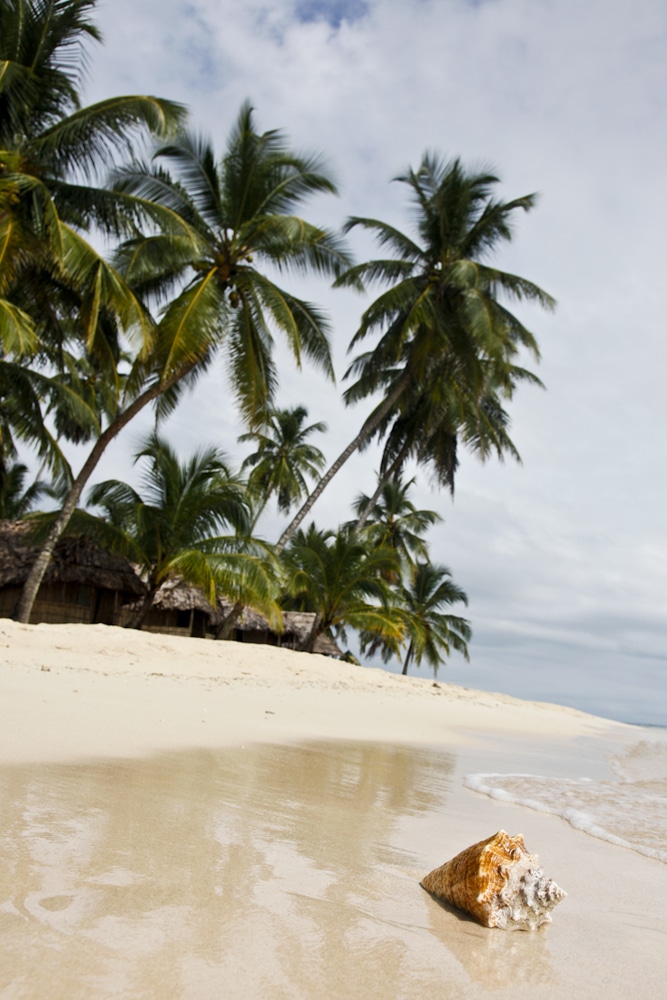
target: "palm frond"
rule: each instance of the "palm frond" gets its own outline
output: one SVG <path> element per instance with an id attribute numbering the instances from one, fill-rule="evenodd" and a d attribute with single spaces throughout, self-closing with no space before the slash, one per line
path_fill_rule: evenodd
<path id="1" fill-rule="evenodd" d="M 33 320 L 27 313 L 5 299 L 0 298 L 0 342 L 3 354 L 9 357 L 20 358 L 34 354 L 38 342 Z"/>
<path id="2" fill-rule="evenodd" d="M 232 318 L 227 339 L 227 346 L 232 386 L 242 415 L 251 428 L 261 425 L 266 421 L 275 397 L 277 385 L 277 371 L 272 355 L 273 338 L 266 322 L 259 298 L 251 287 L 239 289 L 240 305 Z"/>
<path id="3" fill-rule="evenodd" d="M 215 156 L 212 145 L 202 136 L 192 132 L 183 132 L 171 143 L 158 148 L 154 155 L 155 160 L 161 158 L 171 160 L 177 168 L 181 181 L 180 185 L 188 194 L 189 201 L 195 208 L 200 218 L 214 231 L 226 225 L 227 221 L 224 216 Z"/>
<path id="4" fill-rule="evenodd" d="M 108 168 L 110 156 L 119 151 L 131 156 L 135 134 L 144 130 L 159 136 L 164 136 L 177 129 L 185 118 L 185 108 L 180 104 L 155 97 L 138 95 L 110 98 L 74 112 L 45 129 L 29 144 L 34 160 L 50 163 L 56 176 L 61 176 L 71 170 L 88 177 L 98 172 L 101 164 Z"/>
<path id="5" fill-rule="evenodd" d="M 360 217 L 350 217 L 346 222 L 343 228 L 346 233 L 359 226 L 372 231 L 380 247 L 386 247 L 393 251 L 402 262 L 409 262 L 416 264 L 424 260 L 424 252 L 422 248 L 405 234 L 393 226 L 376 219 Z"/>
<path id="6" fill-rule="evenodd" d="M 160 321 L 156 332 L 155 353 L 157 365 L 163 381 L 171 375 L 194 366 L 206 357 L 220 336 L 227 310 L 213 271 L 209 271 L 196 283 L 182 292 L 177 298 L 170 303 Z"/>
<path id="7" fill-rule="evenodd" d="M 68 277 L 82 293 L 86 306 L 84 310 L 84 333 L 89 351 L 93 354 L 100 329 L 99 318 L 101 309 L 105 308 L 117 315 L 126 335 L 138 342 L 141 351 L 149 351 L 153 343 L 154 321 L 131 288 L 118 272 L 99 255 L 87 241 L 70 227 L 61 223 L 60 228 L 64 265 Z"/>
<path id="8" fill-rule="evenodd" d="M 335 232 L 314 225 L 297 216 L 291 215 L 256 215 L 242 225 L 236 238 L 240 246 L 252 247 L 254 253 L 275 265 L 279 271 L 303 274 L 312 271 L 321 274 L 338 276 L 351 265 L 352 259 L 345 241 Z"/>
<path id="9" fill-rule="evenodd" d="M 365 291 L 366 284 L 381 283 L 390 283 L 403 280 L 411 276 L 414 271 L 414 264 L 410 261 L 393 260 L 389 259 L 383 260 L 378 259 L 353 266 L 338 277 L 334 283 L 334 287 L 351 287 L 359 291 Z"/>
<path id="10" fill-rule="evenodd" d="M 294 296 L 282 289 L 259 273 L 252 275 L 252 283 L 256 295 L 270 315 L 275 325 L 285 333 L 295 361 L 300 368 L 302 352 L 333 381 L 335 377 L 329 340 L 330 324 L 323 312 L 316 306 Z"/>

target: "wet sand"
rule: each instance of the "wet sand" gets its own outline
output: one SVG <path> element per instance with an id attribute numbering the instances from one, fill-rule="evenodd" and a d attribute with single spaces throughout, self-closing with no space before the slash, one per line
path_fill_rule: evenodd
<path id="1" fill-rule="evenodd" d="M 577 832 L 561 819 L 487 798 L 462 786 L 466 773 L 528 770 L 565 777 L 606 777 L 608 753 L 628 738 L 629 729 L 571 711 L 362 669 L 282 650 L 145 635 L 101 627 L 22 626 L 0 621 L 0 690 L 4 720 L 0 738 L 0 998 L 244 998 L 451 998 L 504 997 L 650 998 L 663 995 L 665 971 L 667 865 Z M 430 869 L 500 827 L 523 835 L 550 875 L 569 892 L 550 925 L 535 933 L 488 931 L 424 893 L 418 881 Z"/>

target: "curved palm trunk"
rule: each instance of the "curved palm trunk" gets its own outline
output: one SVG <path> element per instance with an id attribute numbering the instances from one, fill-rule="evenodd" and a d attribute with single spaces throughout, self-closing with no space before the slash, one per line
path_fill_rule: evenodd
<path id="1" fill-rule="evenodd" d="M 391 465 L 380 478 L 375 492 L 364 509 L 353 529 L 355 534 L 359 533 L 364 527 L 373 509 L 377 503 L 386 485 L 400 469 L 407 456 L 409 449 L 409 445 L 405 444 L 397 457 Z"/>
<path id="2" fill-rule="evenodd" d="M 299 650 L 311 653 L 313 653 L 315 643 L 321 631 L 322 621 L 323 617 L 321 613 L 317 611 L 312 626 L 307 636 L 301 645 Z"/>
<path id="3" fill-rule="evenodd" d="M 218 627 L 215 634 L 215 640 L 230 640 L 232 632 L 236 623 L 243 612 L 246 605 L 241 601 L 237 601 Z"/>
<path id="4" fill-rule="evenodd" d="M 402 675 L 405 676 L 408 674 L 408 668 L 413 656 L 414 650 L 413 644 L 411 641 L 410 643 L 403 666 Z"/>
<path id="5" fill-rule="evenodd" d="M 291 539 L 321 494 L 329 483 L 351 455 L 366 441 L 394 405 L 411 380 L 411 372 L 406 369 L 391 393 L 386 397 L 384 401 L 369 417 L 364 423 L 360 431 L 330 467 L 301 507 L 292 521 L 283 533 L 274 549 L 275 554 L 279 555 Z"/>
<path id="6" fill-rule="evenodd" d="M 156 593 L 158 589 L 158 584 L 150 586 L 146 595 L 141 599 L 139 607 L 126 624 L 125 627 L 129 629 L 135 629 L 140 630 L 150 610 Z"/>
<path id="7" fill-rule="evenodd" d="M 28 576 L 14 614 L 16 620 L 23 623 L 29 623 L 35 599 L 56 545 L 67 526 L 80 498 L 82 491 L 100 460 L 107 446 L 132 419 L 151 402 L 165 392 L 189 372 L 195 363 L 192 363 L 188 368 L 173 375 L 164 383 L 157 383 L 146 390 L 131 403 L 109 426 L 99 437 L 82 468 L 73 482 L 60 512 L 54 523 L 44 544 Z"/>

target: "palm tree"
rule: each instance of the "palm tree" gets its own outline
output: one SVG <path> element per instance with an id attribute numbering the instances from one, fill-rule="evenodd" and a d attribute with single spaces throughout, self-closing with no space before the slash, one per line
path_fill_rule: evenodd
<path id="1" fill-rule="evenodd" d="M 63 111 L 79 103 L 78 91 L 83 69 L 80 58 L 80 46 L 84 36 L 99 41 L 100 34 L 88 17 L 96 0 L 61 0 L 55 3 L 42 0 L 11 0 L 0 7 L 0 57 L 2 61 L 2 75 L 0 95 L 0 142 L 9 144 L 15 136 L 26 135 L 62 116 Z"/>
<path id="2" fill-rule="evenodd" d="M 267 422 L 278 380 L 272 353 L 274 330 L 282 332 L 299 367 L 304 354 L 333 379 L 327 320 L 316 306 L 295 297 L 266 275 L 264 269 L 305 273 L 309 271 L 338 275 L 351 261 L 338 236 L 291 214 L 308 195 L 337 192 L 319 157 L 293 154 L 280 131 L 256 132 L 251 105 L 244 103 L 231 133 L 225 154 L 218 162 L 211 144 L 198 136 L 186 133 L 156 152 L 153 166 L 138 163 L 118 173 L 117 192 L 134 195 L 173 211 L 188 229 L 184 237 L 161 232 L 127 241 L 120 256 L 127 277 L 140 292 L 158 297 L 169 294 L 185 279 L 185 288 L 170 301 L 160 323 L 164 347 L 158 358 L 163 379 L 173 372 L 208 359 L 224 340 L 231 386 L 242 414 L 253 430 Z M 172 164 L 177 176 L 173 177 L 160 164 L 165 160 Z"/>
<path id="3" fill-rule="evenodd" d="M 396 553 L 402 567 L 406 567 L 409 574 L 414 568 L 417 560 L 428 561 L 428 546 L 423 536 L 424 532 L 442 519 L 437 512 L 430 510 L 419 510 L 409 498 L 409 493 L 415 482 L 415 477 L 404 482 L 400 474 L 388 480 L 382 480 L 382 490 L 374 501 L 363 494 L 357 498 L 354 507 L 360 518 L 351 525 L 357 533 L 365 526 L 367 536 L 376 546 L 389 548 Z M 391 582 L 401 578 L 398 573 Z"/>
<path id="4" fill-rule="evenodd" d="M 313 523 L 307 532 L 297 532 L 283 558 L 287 578 L 288 606 L 315 612 L 314 623 L 304 648 L 312 652 L 318 635 L 334 631 L 343 632 L 346 625 L 384 636 L 399 643 L 403 634 L 403 622 L 392 611 L 389 605 L 389 589 L 383 576 L 396 569 L 396 556 L 391 550 L 373 547 L 347 530 L 319 531 Z"/>
<path id="5" fill-rule="evenodd" d="M 211 146 L 186 134 L 156 155 L 174 160 L 181 179 L 176 181 L 160 168 L 135 166 L 122 173 L 116 191 L 143 204 L 152 203 L 179 222 L 166 231 L 134 238 L 125 245 L 120 256 L 127 277 L 142 295 L 165 296 L 172 293 L 155 332 L 150 352 L 140 356 L 125 384 L 125 394 L 116 416 L 101 433 L 78 474 L 29 577 L 16 613 L 19 621 L 29 621 L 30 610 L 52 552 L 106 446 L 145 406 L 157 401 L 159 416 L 173 407 L 182 388 L 196 379 L 223 345 L 227 350 L 230 383 L 245 418 L 254 427 L 264 423 L 277 384 L 272 357 L 272 327 L 284 332 L 298 364 L 303 353 L 332 374 L 326 320 L 317 308 L 278 287 L 253 261 L 274 269 L 336 272 L 350 261 L 337 238 L 292 213 L 309 194 L 336 189 L 317 158 L 292 154 L 281 132 L 257 133 L 250 108 L 244 104 L 222 159 L 216 164 Z"/>
<path id="6" fill-rule="evenodd" d="M 352 453 L 374 436 L 384 421 L 408 416 L 425 386 L 448 399 L 449 423 L 438 425 L 441 447 L 445 428 L 450 438 L 462 431 L 464 442 L 482 422 L 478 412 L 489 395 L 497 401 L 511 399 L 518 381 L 532 376 L 516 364 L 520 351 L 526 350 L 539 358 L 536 340 L 502 300 L 533 301 L 548 309 L 555 305 L 550 296 L 532 282 L 485 263 L 491 252 L 512 237 L 511 218 L 517 210 L 531 211 L 536 200 L 533 194 L 507 202 L 494 201 L 492 192 L 499 179 L 489 172 L 467 172 L 458 159 L 446 163 L 426 154 L 418 169 L 396 179 L 408 185 L 416 211 L 416 239 L 379 220 L 357 217 L 348 220 L 347 231 L 359 226 L 374 233 L 382 247 L 388 247 L 394 256 L 351 267 L 335 282 L 339 286 L 363 287 L 363 282 L 378 282 L 388 286 L 365 312 L 350 346 L 355 347 L 376 330 L 381 334 L 376 347 L 356 358 L 347 374 L 357 378 L 344 395 L 348 405 L 381 391 L 383 396 L 351 443 L 330 468 L 281 537 L 277 547 L 280 552 L 328 483 Z M 451 450 L 443 469 L 453 475 Z"/>
<path id="7" fill-rule="evenodd" d="M 60 341 L 60 321 L 78 298 L 82 328 L 80 334 L 89 352 L 109 350 L 99 341 L 98 321 L 109 304 L 126 325 L 138 324 L 146 337 L 150 329 L 139 305 L 120 278 L 79 234 L 95 226 L 108 233 L 125 230 L 136 222 L 138 206 L 93 182 L 119 151 L 126 152 L 134 138 L 148 131 L 165 137 L 183 120 L 184 108 L 171 102 L 148 96 L 113 97 L 86 108 L 80 106 L 79 89 L 84 67 L 83 42 L 100 37 L 89 16 L 96 0 L 16 0 L 0 5 L 0 332 L 6 345 L 11 336 L 15 351 L 34 341 L 36 322 L 43 341 L 45 332 Z"/>
<path id="8" fill-rule="evenodd" d="M 470 624 L 466 619 L 442 611 L 457 602 L 468 603 L 466 593 L 453 583 L 450 571 L 445 567 L 418 561 L 407 584 L 401 584 L 393 591 L 394 613 L 403 624 L 403 633 L 398 641 L 392 636 L 362 630 L 360 636 L 362 653 L 373 655 L 379 652 L 384 662 L 388 662 L 395 656 L 399 656 L 407 640 L 407 650 L 403 662 L 402 674 L 406 676 L 410 665 L 414 660 L 419 666 L 424 659 L 433 667 L 435 676 L 445 655 L 450 655 L 452 648 L 469 660 L 467 644 L 472 636 Z"/>
<path id="9" fill-rule="evenodd" d="M 360 514 L 357 530 L 361 530 L 373 504 L 378 500 L 386 483 L 401 472 L 408 460 L 427 466 L 432 481 L 454 493 L 455 476 L 459 465 L 460 442 L 483 463 L 494 455 L 502 462 L 507 454 L 520 462 L 521 458 L 509 434 L 509 417 L 493 384 L 493 373 L 490 365 L 486 365 L 488 383 L 482 388 L 467 392 L 461 381 L 455 382 L 441 369 L 450 367 L 450 358 L 446 362 L 433 358 L 429 363 L 419 384 L 411 384 L 406 390 L 398 413 L 387 413 L 376 429 L 376 436 L 384 441 L 377 489 L 366 510 Z M 513 386 L 522 380 L 542 386 L 540 380 L 524 369 L 514 366 L 510 376 Z"/>
<path id="10" fill-rule="evenodd" d="M 43 496 L 52 496 L 52 490 L 48 484 L 38 479 L 26 487 L 26 481 L 28 474 L 28 468 L 24 463 L 16 462 L 6 465 L 0 458 L 0 519 L 17 520 L 22 519 Z"/>
<path id="11" fill-rule="evenodd" d="M 153 321 L 124 280 L 81 235 L 93 226 L 106 232 L 121 231 L 134 224 L 139 208 L 127 198 L 123 201 L 96 182 L 101 171 L 106 171 L 115 154 L 127 150 L 132 139 L 147 132 L 165 136 L 180 124 L 185 111 L 178 104 L 147 96 L 116 97 L 82 109 L 78 93 L 84 68 L 83 43 L 100 35 L 89 18 L 95 0 L 13 0 L 0 6 L 0 336 L 3 368 L 20 377 L 24 398 L 33 393 L 30 427 L 18 419 L 18 431 L 23 437 L 30 428 L 35 442 L 57 460 L 58 451 L 42 420 L 40 390 L 47 390 L 50 407 L 66 421 L 75 415 L 80 427 L 99 432 L 96 417 L 68 386 L 56 386 L 70 343 L 117 389 L 121 331 L 144 352 L 152 343 Z M 33 596 L 22 603 L 24 620 L 28 620 Z M 32 370 L 19 373 L 16 363 L 23 360 Z M 42 575 L 48 560 L 35 568 Z"/>
<path id="12" fill-rule="evenodd" d="M 464 618 L 446 613 L 440 610 L 458 602 L 468 603 L 467 596 L 451 579 L 451 573 L 446 567 L 425 563 L 419 563 L 407 587 L 403 587 L 401 596 L 406 615 L 406 626 L 408 645 L 402 671 L 403 675 L 407 674 L 410 663 L 415 661 L 419 666 L 424 658 L 433 668 L 436 677 L 439 665 L 443 662 L 443 653 L 448 656 L 453 648 L 469 660 L 467 644 L 472 634 L 469 622 Z"/>
<path id="13" fill-rule="evenodd" d="M 309 492 L 306 477 L 315 479 L 325 466 L 325 458 L 321 451 L 306 440 L 315 432 L 324 432 L 327 426 L 323 421 L 304 426 L 308 413 L 306 407 L 298 406 L 293 408 L 272 411 L 266 428 L 258 431 L 251 431 L 238 437 L 240 442 L 253 441 L 257 446 L 257 450 L 243 460 L 241 470 L 251 468 L 248 484 L 259 500 L 253 523 L 253 528 L 271 496 L 275 494 L 279 511 L 286 514 Z"/>
<path id="14" fill-rule="evenodd" d="M 85 41 L 102 39 L 89 16 L 98 0 L 11 0 L 0 5 L 0 148 L 3 152 L 2 173 L 5 180 L 13 174 L 24 177 L 24 194 L 32 197 L 42 184 L 49 192 L 60 218 L 79 229 L 89 229 L 93 224 L 105 231 L 114 231 L 128 224 L 129 203 L 121 203 L 108 188 L 91 186 L 87 182 L 107 170 L 115 152 L 127 153 L 134 138 L 149 133 L 166 136 L 182 123 L 186 110 L 179 104 L 152 96 L 136 95 L 109 98 L 88 107 L 81 107 L 79 91 L 86 70 Z"/>
<path id="15" fill-rule="evenodd" d="M 231 474 L 221 453 L 214 449 L 202 450 L 182 464 L 167 443 L 154 432 L 135 456 L 147 462 L 141 492 L 118 480 L 109 480 L 92 487 L 88 502 L 103 509 L 105 523 L 100 525 L 79 514 L 76 525 L 95 532 L 108 545 L 132 559 L 141 569 L 147 584 L 147 593 L 129 626 L 140 628 L 159 586 L 168 578 L 179 577 L 201 588 L 213 605 L 219 586 L 227 593 L 243 593 L 246 600 L 274 620 L 279 619 L 279 612 L 273 596 L 274 583 L 267 554 L 246 538 L 249 522 L 249 497 L 240 480 Z M 233 534 L 221 535 L 220 530 L 233 529 Z"/>
<path id="16" fill-rule="evenodd" d="M 30 358 L 19 361 L 10 361 L 0 357 L 0 465 L 4 467 L 17 457 L 19 442 L 28 444 L 34 448 L 41 461 L 42 469 L 48 468 L 56 479 L 63 481 L 71 479 L 71 470 L 58 442 L 59 425 L 69 425 L 83 435 L 99 431 L 98 415 L 77 385 L 69 383 L 58 376 L 49 376 L 28 366 Z M 46 417 L 50 412 L 55 416 L 55 433 Z"/>

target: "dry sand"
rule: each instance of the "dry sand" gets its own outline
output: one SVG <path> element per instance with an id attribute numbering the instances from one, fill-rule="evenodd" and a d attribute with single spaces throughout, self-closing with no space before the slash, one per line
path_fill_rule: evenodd
<path id="1" fill-rule="evenodd" d="M 652 998 L 663 996 L 667 967 L 667 866 L 574 830 L 560 818 L 495 801 L 463 788 L 463 776 L 472 771 L 527 771 L 549 775 L 604 777 L 607 754 L 626 739 L 630 728 L 570 710 L 367 669 L 269 647 L 176 638 L 96 626 L 23 626 L 0 620 L 0 865 L 0 997 L 25 1000 L 128 997 L 251 1000 L 262 998 L 466 998 Z M 550 926 L 532 934 L 488 931 L 431 899 L 417 884 L 427 871 L 499 828 L 523 835 L 550 875 L 569 892 Z"/>

